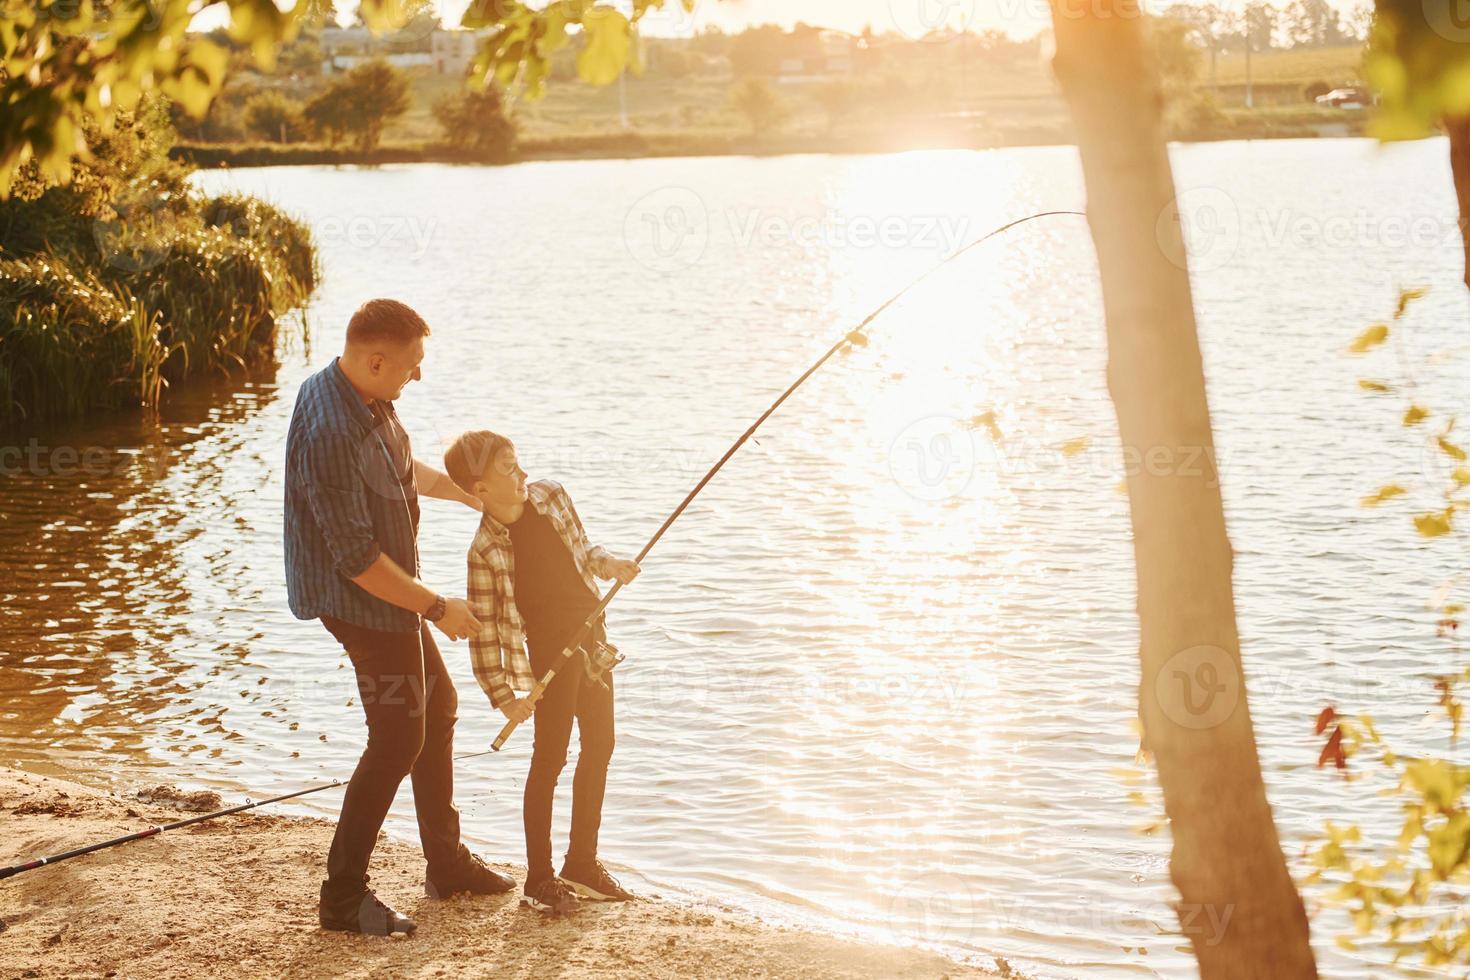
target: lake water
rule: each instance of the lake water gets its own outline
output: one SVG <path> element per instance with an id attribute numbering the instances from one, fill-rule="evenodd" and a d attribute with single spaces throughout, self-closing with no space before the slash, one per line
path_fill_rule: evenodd
<path id="1" fill-rule="evenodd" d="M 1135 782 L 1136 631 L 1132 561 L 1093 252 L 1083 218 L 1056 216 L 1020 227 L 945 267 L 875 325 L 870 346 L 834 360 L 767 423 L 673 528 L 608 614 L 611 634 L 629 657 L 619 672 L 619 737 L 604 819 L 604 857 L 645 891 L 713 899 L 787 920 L 1013 962 L 1043 977 L 1175 977 L 1193 970 L 1168 902 L 1167 835 L 1139 832 L 1163 813 L 1151 779 Z M 337 353 L 349 313 L 367 297 L 390 295 L 417 307 L 434 329 L 422 378 L 398 403 L 421 457 L 436 462 L 457 431 L 486 426 L 514 437 L 529 471 L 567 484 L 594 539 L 631 556 L 718 455 L 813 358 L 881 302 L 970 239 L 1029 211 L 1083 206 L 1079 163 L 1069 147 L 868 156 L 562 162 L 501 167 L 280 168 L 199 174 L 200 188 L 263 194 L 315 228 L 325 271 L 305 335 L 283 344 L 278 371 L 180 394 L 155 425 L 133 420 L 20 434 L 0 488 L 0 752 L 4 762 L 108 785 L 167 780 L 259 797 L 350 773 L 365 736 L 347 659 L 319 624 L 294 621 L 285 606 L 280 539 L 284 434 L 298 383 Z M 1318 769 L 1311 720 L 1326 702 L 1369 711 L 1400 746 L 1450 752 L 1432 712 L 1432 674 L 1463 663 L 1435 633 L 1427 599 L 1464 557 L 1452 544 L 1417 540 L 1408 521 L 1429 490 L 1374 512 L 1357 500 L 1390 480 L 1426 485 L 1433 459 L 1398 421 L 1403 403 L 1359 391 L 1357 377 L 1415 378 L 1425 405 L 1451 411 L 1464 390 L 1466 311 L 1446 144 L 1439 140 L 1381 149 L 1368 141 L 1325 140 L 1181 146 L 1174 157 L 1196 256 L 1196 295 L 1237 571 L 1237 595 L 1263 767 L 1293 870 L 1305 875 L 1304 842 L 1328 820 L 1360 819 L 1391 840 L 1393 803 Z M 468 834 L 492 857 L 523 861 L 519 803 L 531 739 L 520 731 L 503 754 L 460 764 L 458 794 Z M 458 594 L 477 514 L 436 500 L 426 505 L 421 546 L 426 581 Z M 1428 284 L 1406 347 L 1359 359 L 1344 352 L 1356 332 L 1391 313 L 1399 286 Z M 462 696 L 458 751 L 485 749 L 500 723 L 471 677 L 465 645 L 442 644 Z M 1316 945 L 1331 976 L 1385 976 L 1386 951 L 1337 951 L 1338 920 L 1309 888 Z M 296 810 L 335 815 L 337 792 L 306 798 Z M 414 833 L 406 782 L 392 828 Z M 567 823 L 569 777 L 558 810 L 558 842 Z"/>

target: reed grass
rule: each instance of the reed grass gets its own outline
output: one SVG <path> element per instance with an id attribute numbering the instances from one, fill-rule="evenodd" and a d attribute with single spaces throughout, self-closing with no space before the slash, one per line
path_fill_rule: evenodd
<path id="1" fill-rule="evenodd" d="M 148 361 L 146 341 L 139 340 L 133 318 L 138 312 L 90 272 L 76 272 L 62 259 L 50 255 L 0 261 L 0 419 L 8 420 L 76 416 L 131 399 L 142 388 L 127 386 L 126 368 Z"/>
<path id="2" fill-rule="evenodd" d="M 146 228 L 109 228 L 105 248 L 81 238 L 44 252 L 0 260 L 0 425 L 77 417 L 114 408 L 156 406 L 168 384 L 201 374 L 232 371 L 273 356 L 282 314 L 305 303 L 317 283 L 317 259 L 308 228 L 263 201 L 232 196 L 198 201 L 162 222 L 155 213 Z"/>

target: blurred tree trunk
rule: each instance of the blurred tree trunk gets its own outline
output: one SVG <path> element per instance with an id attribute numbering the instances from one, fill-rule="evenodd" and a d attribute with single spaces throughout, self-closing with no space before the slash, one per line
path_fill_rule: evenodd
<path id="1" fill-rule="evenodd" d="M 1093 0 L 1088 5 L 1052 0 L 1056 43 L 1055 68 L 1075 119 L 1088 198 L 1088 216 L 1098 258 L 1107 324 L 1108 380 L 1124 448 L 1135 554 L 1141 643 L 1140 712 L 1147 746 L 1154 754 L 1173 836 L 1171 877 L 1178 890 L 1180 927 L 1192 943 L 1204 980 L 1294 980 L 1317 977 L 1303 905 L 1285 864 L 1262 779 L 1243 681 L 1232 585 L 1233 555 L 1227 538 L 1202 367 L 1171 169 L 1161 123 L 1162 99 L 1156 74 L 1146 55 L 1139 8 L 1126 0 Z"/>
<path id="2" fill-rule="evenodd" d="M 1444 119 L 1444 126 L 1449 138 L 1452 173 L 1458 203 L 1459 223 L 1464 249 L 1464 266 L 1463 281 L 1470 288 L 1470 115 Z"/>

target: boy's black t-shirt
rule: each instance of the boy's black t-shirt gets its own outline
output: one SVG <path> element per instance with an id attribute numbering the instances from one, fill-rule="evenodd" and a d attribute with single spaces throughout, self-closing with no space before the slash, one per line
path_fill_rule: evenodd
<path id="1" fill-rule="evenodd" d="M 515 567 L 513 584 L 516 605 L 524 622 L 528 642 L 535 644 L 561 644 L 580 626 L 598 604 L 598 598 L 586 585 L 576 567 L 573 556 L 550 520 L 527 501 L 521 517 L 507 526 L 513 547 Z"/>

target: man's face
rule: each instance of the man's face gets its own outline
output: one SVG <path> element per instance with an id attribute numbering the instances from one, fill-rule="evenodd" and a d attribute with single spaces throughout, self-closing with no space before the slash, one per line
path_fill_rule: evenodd
<path id="1" fill-rule="evenodd" d="M 500 450 L 482 474 L 476 493 L 484 503 L 505 506 L 512 506 L 527 499 L 526 472 L 520 467 L 514 447 L 508 446 Z"/>
<path id="2" fill-rule="evenodd" d="M 420 365 L 424 358 L 424 342 L 422 337 L 407 345 L 387 345 L 369 359 L 376 390 L 374 397 L 387 401 L 393 401 L 400 397 L 409 382 L 422 379 Z"/>

